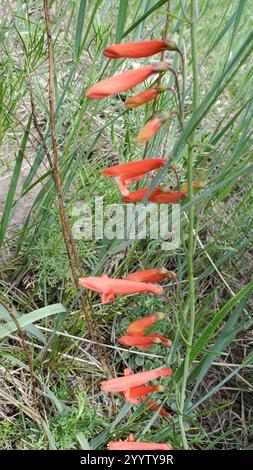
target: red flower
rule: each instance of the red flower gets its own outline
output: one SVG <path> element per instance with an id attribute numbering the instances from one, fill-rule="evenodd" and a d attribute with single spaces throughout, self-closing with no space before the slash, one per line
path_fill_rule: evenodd
<path id="1" fill-rule="evenodd" d="M 116 179 L 116 183 L 118 186 L 122 195 L 127 197 L 129 194 L 128 185 L 132 183 L 133 181 L 137 181 L 142 178 L 143 175 L 152 170 L 160 167 L 165 164 L 166 160 L 164 159 L 148 159 L 146 160 L 134 161 L 123 164 L 113 166 L 106 169 L 101 172 L 102 175 L 109 176 L 114 176 Z"/>
<path id="2" fill-rule="evenodd" d="M 142 400 L 145 400 L 147 395 L 156 391 L 162 392 L 165 391 L 165 387 L 162 385 L 157 385 L 153 386 L 144 386 L 132 387 L 127 390 L 128 391 L 120 392 L 120 395 L 124 397 L 126 401 L 133 404 L 138 405 L 140 404 Z M 131 375 L 131 371 L 129 369 L 125 369 L 126 373 L 124 375 L 129 377 Z"/>
<path id="3" fill-rule="evenodd" d="M 147 394 L 155 392 L 156 391 L 163 392 L 167 389 L 162 385 L 152 385 L 148 386 L 146 385 L 144 386 L 140 386 L 129 389 L 129 394 L 130 398 L 142 398 L 146 396 Z"/>
<path id="4" fill-rule="evenodd" d="M 160 320 L 164 318 L 166 316 L 162 313 L 156 313 L 154 314 L 149 316 L 138 320 L 136 320 L 129 324 L 129 325 L 126 330 L 127 335 L 136 336 L 142 336 L 145 334 L 145 330 L 150 327 L 155 323 Z"/>
<path id="5" fill-rule="evenodd" d="M 152 64 L 133 70 L 125 72 L 119 75 L 108 78 L 94 84 L 86 93 L 86 97 L 96 99 L 102 98 L 125 91 L 132 88 L 145 80 L 149 77 L 154 73 L 158 73 L 169 69 L 169 65 L 165 63 L 159 63 L 155 64 Z"/>
<path id="6" fill-rule="evenodd" d="M 154 203 L 161 204 L 174 204 L 179 202 L 187 197 L 187 194 L 184 192 L 180 192 L 178 195 L 178 191 L 174 191 L 164 192 L 163 186 L 158 186 L 153 189 L 147 200 Z M 150 188 L 142 188 L 144 189 L 139 189 L 130 193 L 125 193 L 122 198 L 124 203 L 134 203 L 142 201 Z"/>
<path id="7" fill-rule="evenodd" d="M 122 295 L 132 294 L 142 292 L 148 292 L 152 293 L 156 295 L 164 295 L 163 289 L 159 286 L 154 284 L 150 284 L 142 282 L 132 281 L 123 279 L 111 279 L 106 275 L 99 277 L 85 277 L 79 278 L 79 286 L 88 288 L 101 294 L 102 303 L 106 303 L 114 301 L 117 294 Z"/>
<path id="8" fill-rule="evenodd" d="M 162 268 L 157 268 L 144 270 L 135 272 L 130 274 L 126 277 L 126 279 L 144 282 L 158 282 L 163 280 L 164 279 L 168 278 L 172 279 L 176 279 L 176 274 L 171 271 L 169 271 L 165 268 L 161 267 Z"/>
<path id="9" fill-rule="evenodd" d="M 110 441 L 108 444 L 108 449 L 111 450 L 172 450 L 172 446 L 169 444 L 163 444 L 151 442 L 141 442 L 143 441 L 136 442 L 134 441 L 134 437 L 131 433 L 126 441 L 118 440 L 120 441 Z"/>
<path id="10" fill-rule="evenodd" d="M 123 196 L 122 200 L 123 200 L 124 203 L 131 203 L 138 202 L 142 201 L 149 189 L 150 188 L 144 188 L 132 192 L 127 195 Z M 149 199 L 147 200 L 152 202 L 155 196 L 159 195 L 161 191 L 160 188 L 161 187 L 155 187 L 148 198 Z"/>
<path id="11" fill-rule="evenodd" d="M 159 368 L 161 369 L 156 369 L 143 372 L 139 372 L 135 374 L 131 374 L 131 371 L 127 370 L 128 375 L 121 377 L 104 381 L 101 382 L 101 389 L 104 391 L 113 393 L 118 392 L 124 392 L 128 390 L 132 387 L 136 387 L 147 383 L 150 381 L 163 376 L 172 376 L 172 371 L 168 368 Z"/>
<path id="12" fill-rule="evenodd" d="M 155 116 L 143 126 L 140 130 L 138 135 L 136 139 L 138 143 L 143 143 L 147 141 L 157 133 L 166 119 L 162 116 Z"/>
<path id="13" fill-rule="evenodd" d="M 115 178 L 116 183 L 120 191 L 123 196 L 127 196 L 129 193 L 128 187 L 133 181 L 137 181 L 142 178 L 143 175 L 139 175 L 132 178 L 124 179 L 125 178 L 120 176 Z"/>
<path id="14" fill-rule="evenodd" d="M 172 345 L 171 341 L 160 335 L 156 334 L 151 334 L 147 336 L 132 336 L 130 335 L 121 337 L 118 341 L 121 344 L 125 346 L 134 346 L 140 349 L 145 350 L 149 349 L 151 347 L 155 344 L 164 344 L 167 346 L 171 347 Z"/>
<path id="15" fill-rule="evenodd" d="M 117 44 L 109 45 L 103 52 L 104 55 L 110 58 L 115 58 L 113 59 L 122 58 L 138 58 L 147 57 L 163 51 L 167 49 L 167 45 L 165 41 L 159 40 L 153 40 L 149 41 L 145 41 L 133 42 Z"/>
<path id="16" fill-rule="evenodd" d="M 146 403 L 146 407 L 152 411 L 157 411 L 159 409 L 159 413 L 162 416 L 164 416 L 168 418 L 168 419 L 172 419 L 172 417 L 169 412 L 168 412 L 163 408 L 158 409 L 160 408 L 158 407 L 160 406 L 153 401 L 154 400 L 150 400 Z"/>
<path id="17" fill-rule="evenodd" d="M 116 165 L 102 170 L 101 174 L 105 176 L 121 177 L 126 181 L 132 181 L 136 178 L 138 178 L 151 171 L 158 168 L 162 167 L 166 163 L 166 159 L 158 158 L 150 158 L 152 159 L 138 160 L 132 161 L 127 163 Z"/>
<path id="18" fill-rule="evenodd" d="M 187 198 L 187 194 L 184 192 L 180 192 L 180 194 L 178 194 L 178 191 L 171 191 L 167 193 L 162 193 L 154 195 L 151 200 L 152 200 L 152 202 L 164 204 L 171 204 L 178 203 L 180 198 L 180 200 Z M 125 197 L 129 197 L 131 195 L 129 195 Z"/>
<path id="19" fill-rule="evenodd" d="M 129 190 L 128 190 L 126 181 L 122 178 L 120 177 L 116 177 L 115 180 L 118 187 L 120 191 L 123 196 L 127 196 L 129 194 Z"/>
<path id="20" fill-rule="evenodd" d="M 152 392 L 157 391 L 161 392 L 165 391 L 165 387 L 162 385 L 149 386 L 145 385 L 145 386 L 142 385 L 132 386 L 132 378 L 145 373 L 132 374 L 131 369 L 127 368 L 124 371 L 124 379 L 127 380 L 126 389 L 120 391 L 115 389 L 115 385 L 112 390 L 112 386 L 110 383 L 109 390 L 107 388 L 106 391 L 115 391 L 119 391 L 120 395 L 125 398 L 126 401 L 136 405 L 140 405 L 141 401 L 145 401 L 147 395 Z M 159 405 L 153 402 L 153 400 L 149 400 L 146 404 L 147 408 L 155 411 L 158 409 Z M 159 410 L 159 414 L 166 417 L 171 418 L 170 414 L 166 410 L 162 408 Z M 101 388 L 105 390 L 102 385 L 112 381 L 105 381 L 101 383 Z M 169 368 L 167 370 L 170 376 L 172 372 Z M 122 381 L 119 387 L 122 388 Z M 112 379 L 116 381 L 120 379 Z M 138 381 L 140 381 L 139 378 L 138 376 Z M 148 379 L 148 381 L 153 379 Z M 150 372 L 156 372 L 155 371 Z"/>
<path id="21" fill-rule="evenodd" d="M 157 97 L 159 93 L 159 89 L 154 87 L 148 89 L 143 91 L 136 95 L 128 98 L 125 102 L 125 106 L 129 109 L 133 109 L 143 105 L 153 100 Z"/>

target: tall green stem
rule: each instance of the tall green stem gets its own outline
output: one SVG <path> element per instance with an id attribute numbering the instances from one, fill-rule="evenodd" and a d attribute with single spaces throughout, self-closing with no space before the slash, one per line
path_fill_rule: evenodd
<path id="1" fill-rule="evenodd" d="M 189 289 L 189 331 L 187 341 L 187 345 L 184 362 L 184 366 L 182 382 L 180 393 L 179 410 L 179 422 L 184 448 L 184 449 L 188 449 L 187 439 L 184 424 L 184 408 L 185 402 L 187 381 L 189 373 L 190 359 L 190 354 L 193 342 L 195 319 L 195 291 L 193 267 L 194 245 L 194 206 L 190 204 L 189 214 L 188 237 L 187 265 Z M 191 11 L 192 19 L 190 23 L 191 35 L 192 70 L 193 76 L 193 114 L 195 113 L 199 103 L 198 63 L 197 46 L 197 32 L 198 10 L 198 0 L 191 0 Z M 193 199 L 193 146 L 195 142 L 195 131 L 193 131 L 189 139 L 187 171 L 188 191 L 189 202 L 191 203 Z"/>

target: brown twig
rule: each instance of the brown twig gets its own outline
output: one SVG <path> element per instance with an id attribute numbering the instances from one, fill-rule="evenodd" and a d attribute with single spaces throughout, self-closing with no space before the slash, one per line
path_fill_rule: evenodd
<path id="1" fill-rule="evenodd" d="M 55 110 L 54 81 L 53 42 L 52 44 L 51 25 L 48 0 L 43 0 L 44 13 L 47 37 L 49 72 L 49 103 L 50 125 L 52 144 L 53 162 L 53 177 L 57 194 L 60 217 L 63 235 L 69 261 L 73 279 L 77 289 L 79 289 L 78 280 L 78 274 L 75 268 L 75 264 L 72 252 L 73 252 L 77 262 L 79 271 L 81 271 L 81 267 L 78 258 L 73 238 L 67 218 L 63 201 L 62 192 L 61 172 L 60 167 L 58 149 L 56 135 Z M 80 300 L 85 316 L 90 336 L 93 340 L 95 338 L 95 331 L 93 325 L 94 322 L 96 326 L 95 318 L 91 319 L 89 310 L 87 308 L 84 295 L 80 295 Z M 109 361 L 106 352 L 99 347 L 97 347 L 97 352 L 104 370 L 109 371 Z M 96 334 L 99 335 L 98 328 Z"/>

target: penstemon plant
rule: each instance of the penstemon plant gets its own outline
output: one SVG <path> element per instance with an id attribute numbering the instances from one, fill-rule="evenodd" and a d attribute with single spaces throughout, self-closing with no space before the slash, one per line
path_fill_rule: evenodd
<path id="1" fill-rule="evenodd" d="M 0 340 L 4 341 L 0 398 L 22 410 L 22 417 L 7 415 L 24 445 L 28 445 L 26 435 L 32 419 L 44 435 L 42 442 L 54 449 L 69 446 L 96 449 L 108 442 L 111 450 L 149 450 L 235 448 L 247 448 L 251 440 L 251 411 L 247 397 L 253 360 L 251 351 L 249 299 L 253 289 L 251 273 L 252 220 L 252 120 L 253 35 L 249 0 L 179 0 L 113 0 L 77 1 L 33 0 L 29 2 L 5 2 L 6 8 L 2 9 L 0 139 L 1 143 L 0 254 Z M 72 383 L 78 369 L 85 375 L 85 399 L 90 409 L 90 385 L 98 395 L 98 405 L 110 420 L 101 424 L 100 410 L 84 431 L 76 434 L 75 425 L 59 401 L 63 383 Z M 83 400 L 73 387 L 67 387 L 74 407 L 78 404 L 78 421 L 87 423 Z M 64 419 L 64 444 L 55 426 L 56 408 Z M 174 232 L 168 233 L 168 213 L 173 230 L 177 226 L 177 246 L 164 242 Z M 152 230 L 152 209 L 156 218 L 160 217 L 159 233 Z M 17 376 L 24 377 L 24 393 L 15 386 Z M 107 209 L 118 202 L 114 216 Z M 147 216 L 148 212 L 151 232 L 147 235 Z M 100 206 L 98 200 L 106 201 L 106 210 Z M 69 441 L 69 426 L 74 440 Z M 97 435 L 97 425 L 104 430 Z"/>
<path id="2" fill-rule="evenodd" d="M 156 100 L 159 94 L 169 92 L 171 88 L 162 84 L 162 77 L 165 73 L 172 72 L 175 80 L 175 88 L 174 92 L 177 97 L 178 109 L 165 113 L 157 113 L 140 129 L 135 141 L 139 143 L 146 143 L 164 126 L 170 121 L 173 115 L 177 116 L 182 127 L 184 120 L 183 104 L 185 89 L 185 61 L 183 53 L 175 42 L 164 40 L 143 41 L 110 45 L 102 53 L 111 59 L 128 58 L 142 58 L 151 56 L 157 53 L 162 53 L 163 60 L 165 51 L 178 52 L 182 60 L 183 72 L 183 87 L 180 93 L 178 75 L 165 60 L 119 74 L 96 83 L 86 92 L 86 97 L 90 99 L 100 99 L 126 91 L 141 83 L 154 74 L 159 74 L 158 85 L 152 86 L 136 95 L 126 99 L 125 105 L 127 109 L 132 109 Z M 195 300 L 193 266 L 194 246 L 194 221 L 193 190 L 199 186 L 193 179 L 193 165 L 195 134 L 194 129 L 188 139 L 187 177 L 186 192 L 180 190 L 173 192 L 162 186 L 155 186 L 151 183 L 150 187 L 130 192 L 129 187 L 132 183 L 137 182 L 146 174 L 155 169 L 161 168 L 167 164 L 166 159 L 158 159 L 152 158 L 116 165 L 102 171 L 102 175 L 113 177 L 121 193 L 123 202 L 127 203 L 132 202 L 136 203 L 145 200 L 158 204 L 163 203 L 171 204 L 178 202 L 187 197 L 190 205 L 189 212 L 187 262 L 189 290 L 189 333 L 186 342 L 186 350 L 183 365 L 183 373 L 178 402 L 179 421 L 183 445 L 186 450 L 188 446 L 185 430 L 184 417 L 187 379 L 189 374 L 189 360 L 193 341 L 195 317 Z M 124 279 L 111 279 L 107 276 L 79 278 L 79 285 L 101 293 L 101 298 L 103 303 L 114 301 L 116 294 L 123 295 L 146 291 L 158 295 L 164 295 L 163 289 L 153 284 L 170 276 L 166 271 L 159 269 L 154 272 L 150 270 L 131 274 Z M 172 372 L 169 368 L 134 374 L 127 368 L 124 372 L 125 377 L 112 379 L 102 383 L 102 390 L 112 392 L 120 392 L 129 403 L 138 404 L 153 391 L 164 391 L 163 386 L 142 386 L 158 375 L 170 376 Z M 161 344 L 171 347 L 172 343 L 167 339 L 157 334 L 145 334 L 146 328 L 160 318 L 158 314 L 136 321 L 127 328 L 126 335 L 119 339 L 119 343 L 129 347 L 134 346 L 141 349 L 148 349 L 154 344 Z M 190 22 L 193 77 L 193 103 L 192 112 L 195 113 L 198 107 L 199 96 L 198 73 L 197 40 L 198 0 L 191 0 L 191 18 L 185 15 L 185 19 Z M 165 410 L 150 400 L 146 403 L 149 409 L 159 410 L 159 414 L 172 418 Z M 131 443 L 128 441 L 118 448 L 126 448 L 130 449 Z"/>

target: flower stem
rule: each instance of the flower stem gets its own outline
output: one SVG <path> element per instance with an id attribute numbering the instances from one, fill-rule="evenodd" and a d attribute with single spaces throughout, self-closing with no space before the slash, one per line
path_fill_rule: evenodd
<path id="1" fill-rule="evenodd" d="M 188 156 L 187 170 L 188 192 L 188 196 L 190 204 L 189 215 L 188 238 L 187 266 L 189 290 L 189 331 L 187 341 L 187 346 L 185 356 L 182 383 L 180 392 L 179 409 L 179 421 L 184 449 L 188 449 L 188 445 L 183 418 L 186 393 L 187 381 L 189 373 L 190 359 L 190 355 L 193 342 L 195 321 L 195 291 L 193 267 L 194 245 L 194 207 L 191 203 L 193 200 L 193 148 L 195 141 L 195 131 L 193 131 L 189 139 Z M 192 112 L 195 113 L 199 103 L 199 92 L 198 69 L 197 36 L 198 6 L 198 0 L 191 0 L 191 12 L 192 18 L 190 23 L 191 39 L 192 66 L 193 80 L 193 107 Z"/>

